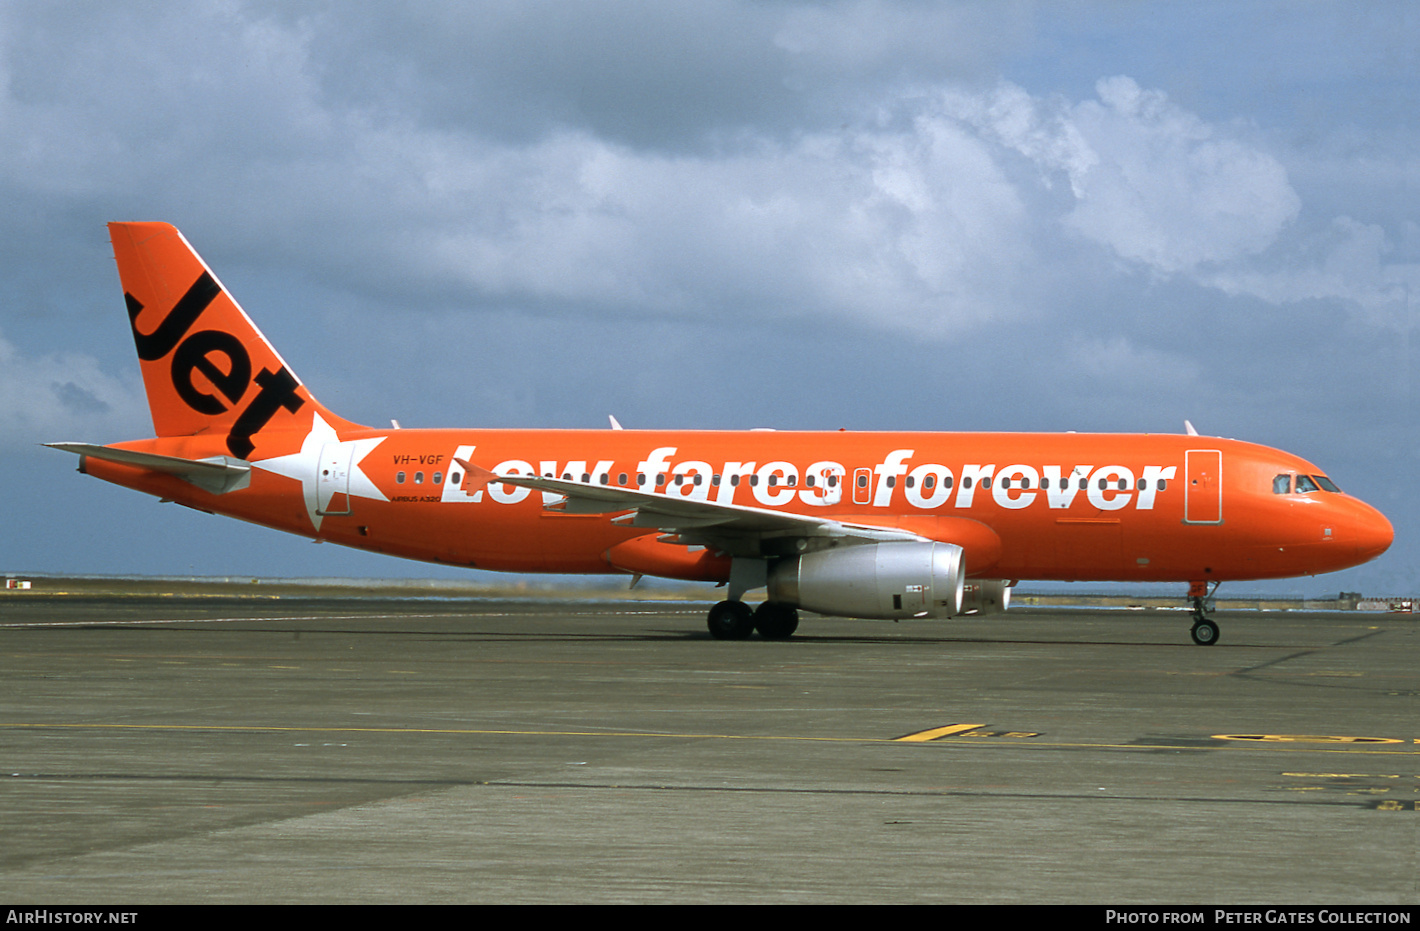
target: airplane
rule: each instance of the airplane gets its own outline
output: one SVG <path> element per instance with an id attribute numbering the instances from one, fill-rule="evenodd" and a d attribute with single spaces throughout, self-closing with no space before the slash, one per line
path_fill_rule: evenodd
<path id="1" fill-rule="evenodd" d="M 1185 434 L 959 433 L 629 430 L 550 430 L 373 428 L 343 419 L 319 403 L 173 225 L 124 221 L 109 228 L 156 437 L 107 445 L 67 442 L 45 444 L 80 455 L 78 471 L 170 501 L 315 539 L 433 563 L 521 573 L 646 575 L 727 585 L 726 598 L 709 609 L 706 626 L 715 639 L 786 639 L 797 631 L 800 609 L 824 615 L 899 620 L 1005 612 L 1018 580 L 1188 583 L 1193 642 L 1212 646 L 1220 637 L 1207 596 L 1222 582 L 1314 575 L 1363 564 L 1389 548 L 1394 530 L 1381 512 L 1341 490 L 1315 464 L 1280 450 L 1230 439 Z M 763 587 L 767 600 L 752 609 L 743 597 Z"/>

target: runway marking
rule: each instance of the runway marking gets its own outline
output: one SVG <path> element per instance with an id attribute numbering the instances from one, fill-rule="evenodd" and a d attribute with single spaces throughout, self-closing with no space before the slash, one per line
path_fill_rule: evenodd
<path id="1" fill-rule="evenodd" d="M 935 740 L 948 736 L 964 733 L 985 726 L 984 724 L 954 724 L 909 734 L 895 738 L 895 741 L 904 742 L 923 742 Z"/>
<path id="2" fill-rule="evenodd" d="M 1406 793 L 1408 779 L 1405 775 L 1396 773 L 1378 773 L 1282 772 L 1283 777 L 1306 780 L 1326 780 L 1320 784 L 1306 784 L 1275 787 L 1291 792 L 1305 792 L 1350 798 L 1367 799 L 1364 807 L 1379 811 L 1420 811 L 1420 801 L 1396 799 L 1393 794 Z M 1420 788 L 1414 788 L 1410 791 L 1420 792 Z M 1401 781 L 1387 784 L 1387 780 Z"/>
<path id="3" fill-rule="evenodd" d="M 1236 735 L 1213 735 L 1214 739 L 1264 742 L 1325 743 L 1375 743 L 1398 744 L 1404 743 L 1402 739 L 1357 736 L 1297 735 L 1276 735 L 1270 734 Z"/>
<path id="4" fill-rule="evenodd" d="M 635 738 L 682 740 L 788 741 L 826 743 L 884 744 L 902 742 L 902 737 L 828 736 L 769 734 L 681 733 L 649 731 L 579 730 L 524 730 L 518 729 L 319 726 L 137 724 L 95 723 L 40 723 L 0 722 L 0 730 L 70 729 L 210 733 L 214 732 L 344 734 L 410 734 L 486 736 Z M 1028 744 L 1005 744 L 992 737 L 977 738 L 964 732 L 949 743 L 953 745 L 1030 747 L 1034 749 L 1137 750 L 1181 750 L 1177 745 L 1078 741 L 1032 741 Z M 1272 742 L 1257 742 L 1236 745 L 1273 752 L 1308 753 L 1338 753 L 1417 757 L 1420 751 L 1388 748 L 1365 749 L 1352 742 L 1333 747 Z M 1403 744 L 1403 741 L 1382 739 L 1387 744 Z"/>
<path id="5" fill-rule="evenodd" d="M 1283 772 L 1282 776 L 1305 778 L 1376 778 L 1395 779 L 1404 778 L 1399 774 L 1377 774 L 1355 773 L 1319 773 L 1297 772 Z"/>

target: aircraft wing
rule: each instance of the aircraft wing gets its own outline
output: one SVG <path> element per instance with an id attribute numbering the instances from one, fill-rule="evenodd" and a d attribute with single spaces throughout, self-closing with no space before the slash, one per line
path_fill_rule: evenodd
<path id="1" fill-rule="evenodd" d="M 620 514 L 611 520 L 621 525 L 656 529 L 679 538 L 678 542 L 713 547 L 733 556 L 758 556 L 781 550 L 786 543 L 790 552 L 830 545 L 898 541 L 923 541 L 927 538 L 907 531 L 759 507 L 720 503 L 674 495 L 558 478 L 500 475 L 456 458 L 469 474 L 468 492 L 495 482 L 562 495 L 564 499 L 547 507 L 566 514 Z M 808 546 L 795 546 L 795 541 L 804 541 Z M 783 541 L 778 547 L 768 541 Z"/>
<path id="2" fill-rule="evenodd" d="M 249 483 L 251 465 L 245 461 L 226 456 L 220 456 L 197 460 L 114 448 L 85 443 L 60 442 L 43 445 L 81 455 L 81 472 L 83 456 L 174 475 L 213 494 L 222 494 L 245 487 Z"/>

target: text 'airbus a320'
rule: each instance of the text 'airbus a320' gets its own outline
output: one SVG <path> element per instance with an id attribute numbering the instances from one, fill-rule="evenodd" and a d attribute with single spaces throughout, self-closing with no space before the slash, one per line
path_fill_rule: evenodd
<path id="1" fill-rule="evenodd" d="M 1197 644 L 1216 643 L 1219 629 L 1204 607 L 1208 583 L 1310 575 L 1355 566 L 1381 554 L 1392 542 L 1393 528 L 1377 510 L 1342 491 L 1315 465 L 1282 451 L 1233 440 L 1184 435 L 599 430 L 380 430 L 343 420 L 317 402 L 177 230 L 165 223 L 112 223 L 109 228 L 157 437 L 108 445 L 50 443 L 80 455 L 80 471 L 168 500 L 325 541 L 426 561 L 512 572 L 640 574 L 727 584 L 729 596 L 709 610 L 708 627 L 716 639 L 787 638 L 798 628 L 798 608 L 829 615 L 883 619 L 940 618 L 1005 610 L 1014 580 L 1188 582 Z M 762 587 L 768 599 L 752 610 L 742 597 Z"/>

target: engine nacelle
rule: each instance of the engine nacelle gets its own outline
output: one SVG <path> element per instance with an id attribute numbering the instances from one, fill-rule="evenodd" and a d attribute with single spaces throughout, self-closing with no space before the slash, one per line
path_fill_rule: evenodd
<path id="1" fill-rule="evenodd" d="M 965 575 L 962 546 L 937 542 L 890 542 L 819 551 L 780 561 L 771 568 L 768 580 L 769 601 L 783 602 L 823 614 L 850 617 L 891 619 L 914 618 L 946 618 L 961 613 Z"/>
<path id="2" fill-rule="evenodd" d="M 961 613 L 967 615 L 985 615 L 1005 612 L 1009 606 L 1012 584 L 1004 580 L 970 580 L 965 583 L 962 608 Z"/>

